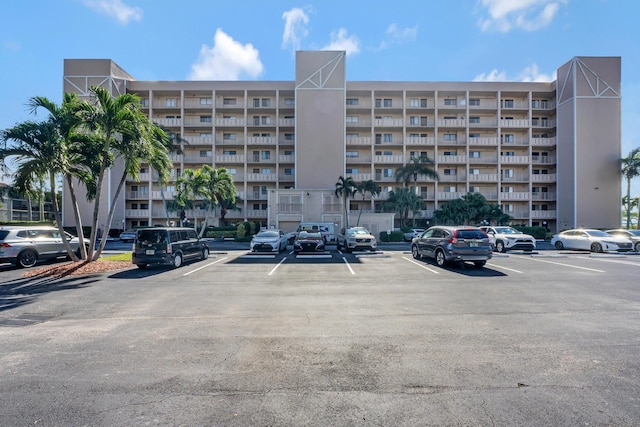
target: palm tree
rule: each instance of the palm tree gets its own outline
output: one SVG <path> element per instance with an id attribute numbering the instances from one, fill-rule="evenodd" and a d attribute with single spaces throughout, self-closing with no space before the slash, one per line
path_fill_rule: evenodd
<path id="1" fill-rule="evenodd" d="M 19 164 L 14 175 L 14 185 L 17 191 L 24 194 L 35 188 L 42 179 L 48 179 L 55 219 L 61 236 L 65 236 L 58 203 L 56 184 L 56 175 L 65 169 L 64 143 L 59 134 L 58 129 L 54 121 L 49 120 L 42 122 L 26 121 L 2 132 L 2 139 L 5 144 L 0 150 L 0 157 L 3 161 L 14 156 Z M 66 238 L 62 239 L 65 248 L 73 261 L 79 260 L 72 250 Z M 11 147 L 6 146 L 9 141 L 14 142 Z"/>
<path id="2" fill-rule="evenodd" d="M 180 187 L 176 196 L 176 203 L 183 208 L 191 205 L 196 198 L 201 197 L 206 205 L 207 211 L 199 234 L 202 238 L 207 225 L 207 220 L 217 205 L 223 200 L 227 200 L 231 203 L 235 203 L 235 187 L 231 173 L 224 167 L 215 169 L 208 165 L 204 165 L 200 169 L 194 170 L 185 170 L 183 174 L 177 181 Z"/>
<path id="3" fill-rule="evenodd" d="M 357 184 L 352 177 L 346 177 L 340 176 L 338 180 L 335 185 L 334 193 L 338 198 L 342 198 L 344 208 L 345 218 L 345 223 L 347 228 L 349 227 L 348 208 L 348 203 L 349 197 L 354 196 Z"/>
<path id="4" fill-rule="evenodd" d="M 387 199 L 383 204 L 383 208 L 400 213 L 401 226 L 404 227 L 408 218 L 409 211 L 414 214 L 420 210 L 422 200 L 413 192 L 408 187 L 399 187 L 394 191 L 390 191 Z"/>
<path id="5" fill-rule="evenodd" d="M 622 173 L 623 176 L 626 180 L 627 188 L 627 192 L 626 196 L 627 204 L 626 210 L 627 214 L 627 222 L 626 226 L 629 230 L 631 221 L 631 213 L 632 207 L 628 204 L 632 201 L 631 194 L 631 180 L 636 177 L 640 176 L 640 148 L 636 148 L 629 153 L 625 158 L 621 159 Z"/>
<path id="6" fill-rule="evenodd" d="M 94 249 L 97 238 L 102 184 L 106 173 L 116 159 L 120 158 L 124 163 L 124 169 L 110 206 L 104 232 L 107 236 L 114 214 L 117 200 L 128 175 L 135 179 L 140 169 L 141 161 L 153 161 L 160 169 L 170 164 L 166 147 L 157 136 L 163 131 L 158 129 L 141 110 L 139 97 L 134 94 L 124 93 L 114 98 L 105 88 L 93 86 L 90 91 L 95 99 L 95 104 L 83 103 L 82 116 L 84 125 L 95 137 L 99 144 L 100 153 L 98 157 L 100 164 L 95 181 L 96 189 L 90 243 L 90 247 Z M 106 239 L 102 239 L 98 248 L 91 259 L 97 261 L 106 243 Z M 156 169 L 159 174 L 167 173 L 168 169 L 160 170 Z"/>
<path id="7" fill-rule="evenodd" d="M 381 193 L 381 189 L 379 185 L 375 181 L 371 180 L 367 180 L 357 184 L 356 185 L 354 193 L 360 193 L 364 202 L 367 193 L 370 193 L 372 197 L 377 195 Z M 362 209 L 359 209 L 359 213 L 357 223 L 358 226 L 361 217 Z"/>
<path id="8" fill-rule="evenodd" d="M 412 156 L 409 163 L 396 169 L 396 182 L 403 182 L 406 188 L 412 179 L 414 183 L 414 191 L 417 195 L 417 180 L 419 175 L 423 175 L 434 180 L 439 180 L 439 174 L 430 166 L 435 164 L 435 162 L 425 154 L 424 154 L 419 157 Z"/>

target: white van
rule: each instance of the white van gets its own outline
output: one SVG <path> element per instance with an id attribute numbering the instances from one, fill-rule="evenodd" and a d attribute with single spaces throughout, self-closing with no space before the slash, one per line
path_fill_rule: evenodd
<path id="1" fill-rule="evenodd" d="M 296 231 L 296 236 L 300 231 L 316 232 L 320 232 L 323 237 L 327 243 L 336 243 L 335 228 L 335 224 L 331 222 L 301 222 Z"/>

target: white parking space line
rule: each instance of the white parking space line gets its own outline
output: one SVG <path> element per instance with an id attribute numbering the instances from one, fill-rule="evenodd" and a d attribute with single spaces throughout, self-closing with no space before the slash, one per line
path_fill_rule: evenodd
<path id="1" fill-rule="evenodd" d="M 501 266 L 491 263 L 487 263 L 487 265 L 492 267 L 509 271 L 522 274 L 524 272 L 517 270 Z"/>
<path id="2" fill-rule="evenodd" d="M 228 258 L 229 257 L 225 257 L 205 265 L 197 268 L 188 272 L 184 273 L 183 276 L 187 276 L 200 270 L 208 267 L 215 264 L 220 262 Z"/>
<path id="3" fill-rule="evenodd" d="M 613 263 L 617 263 L 622 264 L 635 266 L 640 267 L 640 263 L 633 261 L 624 261 L 611 259 L 596 257 L 576 257 L 576 258 L 588 260 L 595 260 Z"/>
<path id="4" fill-rule="evenodd" d="M 417 262 L 413 260 L 406 257 L 401 257 L 404 259 L 418 266 L 431 272 L 435 274 L 439 274 L 441 273 L 437 271 L 430 268 L 423 264 Z"/>
<path id="5" fill-rule="evenodd" d="M 355 273 L 353 269 L 351 267 L 349 263 L 346 259 L 345 257 L 342 257 L 343 260 L 347 266 L 350 271 L 352 275 L 355 275 Z"/>
<path id="6" fill-rule="evenodd" d="M 545 260 L 537 259 L 533 257 L 529 259 L 534 261 L 548 263 L 563 266 L 590 271 L 602 273 L 605 273 L 605 271 L 597 269 L 590 268 L 577 266 L 569 264 L 562 263 Z"/>
<path id="7" fill-rule="evenodd" d="M 286 257 L 282 257 L 284 258 L 275 266 L 274 267 L 268 274 L 269 276 L 273 274 L 276 270 L 287 258 Z"/>

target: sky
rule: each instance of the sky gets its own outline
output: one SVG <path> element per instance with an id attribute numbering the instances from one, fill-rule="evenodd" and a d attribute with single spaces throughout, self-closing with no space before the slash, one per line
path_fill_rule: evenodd
<path id="1" fill-rule="evenodd" d="M 640 3 L 636 0 L 398 0 L 390 2 L 363 0 L 318 0 L 302 1 L 274 0 L 7 0 L 3 3 L 0 36 L 0 129 L 6 129 L 21 121 L 45 118 L 31 115 L 24 106 L 32 96 L 44 96 L 57 103 L 62 101 L 63 60 L 67 58 L 110 58 L 138 80 L 230 80 L 295 81 L 295 50 L 346 50 L 347 81 L 554 81 L 558 68 L 576 56 L 618 56 L 622 58 L 622 156 L 640 146 L 640 32 L 636 29 Z"/>

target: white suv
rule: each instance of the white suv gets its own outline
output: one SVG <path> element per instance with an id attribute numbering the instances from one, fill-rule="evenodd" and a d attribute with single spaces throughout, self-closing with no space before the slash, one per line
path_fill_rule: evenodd
<path id="1" fill-rule="evenodd" d="M 59 232 L 58 228 L 50 226 L 2 226 L 0 229 L 0 263 L 6 262 L 15 264 L 19 267 L 25 268 L 34 266 L 39 260 L 50 259 L 66 256 L 68 256 L 63 243 L 63 240 Z M 68 240 L 72 250 L 79 254 L 79 239 L 66 233 L 64 237 Z M 89 240 L 85 238 L 85 246 L 89 247 Z"/>
<path id="2" fill-rule="evenodd" d="M 511 227 L 505 226 L 484 226 L 479 227 L 488 234 L 491 238 L 495 251 L 504 253 L 510 250 L 517 250 L 532 251 L 536 249 L 536 239 L 530 235 L 525 234 Z"/>

